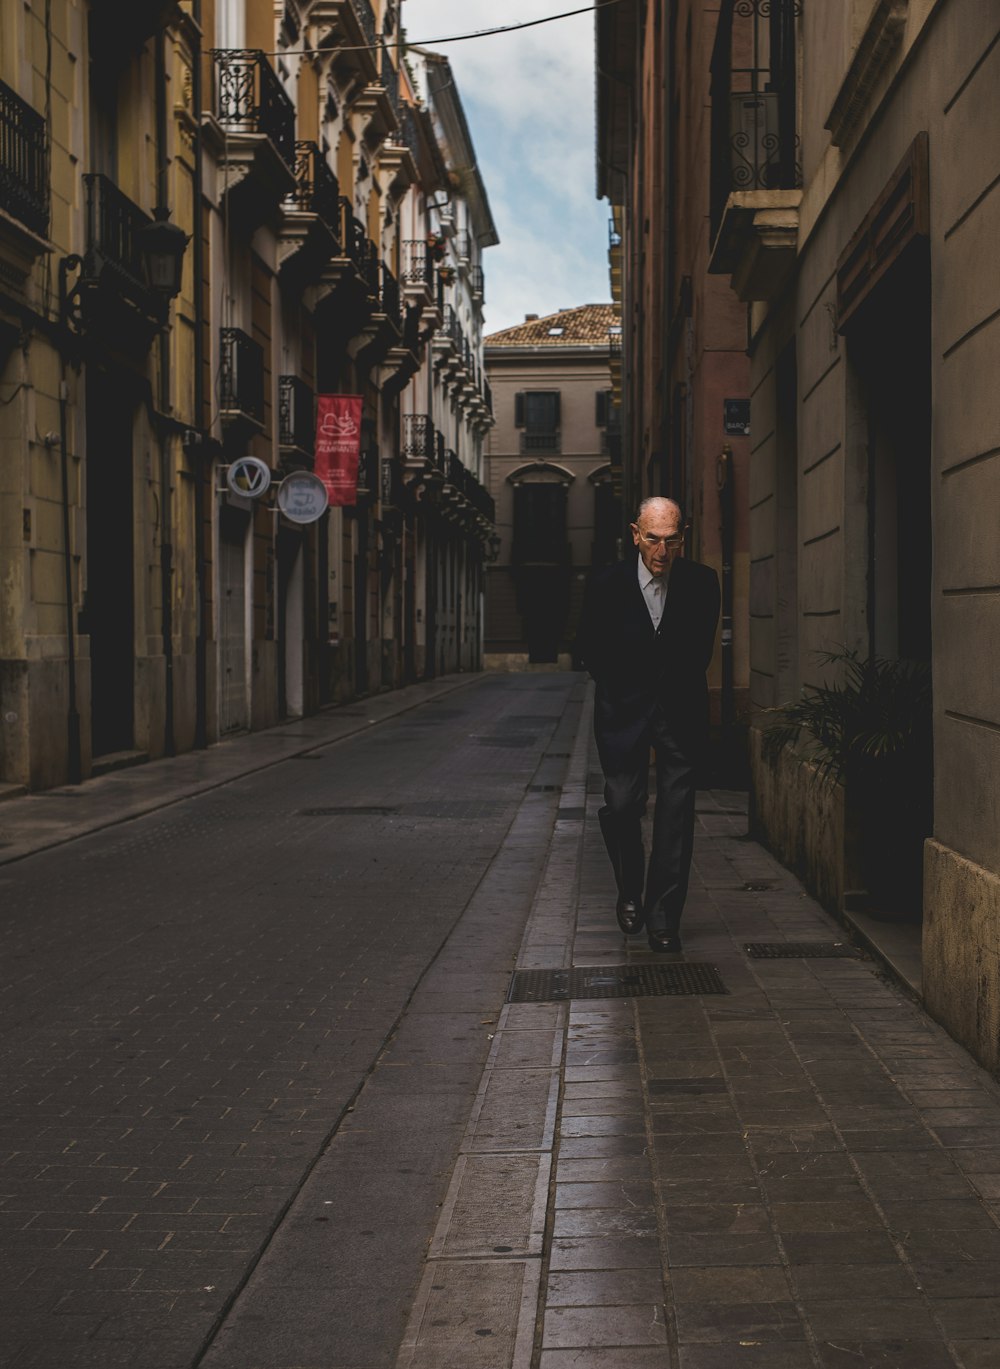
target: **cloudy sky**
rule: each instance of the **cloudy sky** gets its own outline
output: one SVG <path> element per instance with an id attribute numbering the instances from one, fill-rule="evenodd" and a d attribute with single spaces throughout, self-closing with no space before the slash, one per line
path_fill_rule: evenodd
<path id="1" fill-rule="evenodd" d="M 487 333 L 522 321 L 526 313 L 544 314 L 586 303 L 610 300 L 607 251 L 608 204 L 595 198 L 594 93 L 594 16 L 591 12 L 511 33 L 437 46 L 450 59 L 476 146 L 477 157 L 502 243 L 485 253 Z M 404 0 L 403 19 L 410 41 L 428 43 L 447 35 L 535 19 L 581 7 L 582 0 L 448 0 Z"/>

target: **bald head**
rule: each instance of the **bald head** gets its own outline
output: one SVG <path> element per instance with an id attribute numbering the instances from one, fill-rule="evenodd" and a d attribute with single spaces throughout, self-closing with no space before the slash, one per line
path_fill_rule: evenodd
<path id="1" fill-rule="evenodd" d="M 679 504 L 675 501 L 666 497 L 651 496 L 642 500 L 637 510 L 635 519 L 636 525 L 641 525 L 644 515 L 665 514 L 672 511 L 679 523 L 683 523 L 683 512 Z"/>
<path id="2" fill-rule="evenodd" d="M 644 564 L 651 575 L 659 577 L 669 572 L 670 566 L 683 549 L 684 539 L 683 533 L 684 517 L 680 506 L 673 500 L 662 497 L 651 497 L 642 501 L 638 508 L 635 521 L 631 526 L 634 543 Z"/>

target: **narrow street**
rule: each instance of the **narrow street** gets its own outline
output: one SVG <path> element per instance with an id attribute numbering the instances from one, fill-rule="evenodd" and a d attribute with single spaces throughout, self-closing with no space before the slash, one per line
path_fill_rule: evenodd
<path id="1" fill-rule="evenodd" d="M 589 689 L 576 674 L 450 677 L 181 758 L 0 805 L 0 904 L 4 972 L 0 1366 L 20 1369 L 649 1369 L 996 1366 L 1000 1357 L 1000 1092 L 987 1074 L 844 937 L 795 880 L 746 835 L 746 795 L 702 793 L 683 957 L 653 957 L 640 937 L 627 950 L 613 922 L 611 879 L 594 816 L 601 791 L 590 739 Z"/>

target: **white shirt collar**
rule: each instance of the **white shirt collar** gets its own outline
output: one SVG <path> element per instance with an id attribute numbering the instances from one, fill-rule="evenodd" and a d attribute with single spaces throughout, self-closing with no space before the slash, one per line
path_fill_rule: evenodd
<path id="1" fill-rule="evenodd" d="M 666 572 L 662 577 L 654 577 L 648 569 L 643 561 L 641 556 L 637 556 L 638 577 L 638 581 L 640 588 L 644 593 L 653 581 L 657 579 L 666 587 L 668 583 L 670 568 L 669 563 Z"/>

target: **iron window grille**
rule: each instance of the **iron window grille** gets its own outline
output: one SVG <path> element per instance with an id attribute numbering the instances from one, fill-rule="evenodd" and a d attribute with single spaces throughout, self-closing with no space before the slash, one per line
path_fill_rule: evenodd
<path id="1" fill-rule="evenodd" d="M 262 346 L 239 328 L 222 328 L 221 335 L 220 409 L 224 413 L 242 413 L 263 425 L 264 419 L 264 354 Z"/>
<path id="2" fill-rule="evenodd" d="M 515 397 L 515 426 L 522 429 L 520 449 L 523 454 L 551 453 L 557 455 L 561 450 L 560 413 L 560 391 L 528 391 L 518 393 Z"/>
<path id="3" fill-rule="evenodd" d="M 295 108 L 264 52 L 245 49 L 217 49 L 212 51 L 216 62 L 218 113 L 220 123 L 229 130 L 260 134 L 269 138 L 286 164 L 291 168 L 296 164 L 295 133 Z"/>
<path id="4" fill-rule="evenodd" d="M 795 189 L 803 184 L 796 121 L 796 22 L 801 13 L 801 0 L 722 0 L 711 65 L 711 130 L 710 211 L 712 239 L 717 235 L 729 194 L 736 191 Z"/>
<path id="5" fill-rule="evenodd" d="M 0 205 L 28 228 L 43 236 L 47 233 L 49 218 L 49 180 L 45 119 L 8 86 L 0 80 Z"/>

